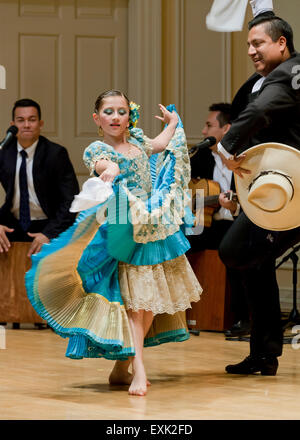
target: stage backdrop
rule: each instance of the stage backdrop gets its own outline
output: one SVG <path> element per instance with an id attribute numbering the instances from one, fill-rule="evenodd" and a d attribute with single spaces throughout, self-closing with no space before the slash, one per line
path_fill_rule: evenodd
<path id="1" fill-rule="evenodd" d="M 251 17 L 251 10 L 249 6 L 243 32 L 217 33 L 206 29 L 205 18 L 212 4 L 211 0 L 0 0 L 0 64 L 6 67 L 6 90 L 0 90 L 0 138 L 3 138 L 11 120 L 11 109 L 15 99 L 30 97 L 40 102 L 45 123 L 43 134 L 67 147 L 78 177 L 81 184 L 89 175 L 82 161 L 82 154 L 85 147 L 95 139 L 96 131 L 92 120 L 93 104 L 96 96 L 105 89 L 118 88 L 127 92 L 130 98 L 141 104 L 142 108 L 140 124 L 149 136 L 156 136 L 161 125 L 153 116 L 158 113 L 157 103 L 174 103 L 182 116 L 189 144 L 193 145 L 201 140 L 201 132 L 207 113 L 208 106 L 213 102 L 230 101 L 238 88 L 253 71 L 253 67 L 247 55 L 247 36 L 246 23 Z M 297 23 L 300 12 L 300 0 L 273 0 L 276 12 L 292 24 L 295 34 L 296 48 L 300 49 L 300 30 Z M 278 273 L 282 295 L 289 303 L 291 296 L 291 266 L 287 262 Z M 0 187 L 0 203 L 3 203 L 3 191 Z"/>

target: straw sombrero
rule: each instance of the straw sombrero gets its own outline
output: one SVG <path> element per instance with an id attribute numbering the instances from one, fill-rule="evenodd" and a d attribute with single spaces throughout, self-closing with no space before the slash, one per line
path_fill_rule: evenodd
<path id="1" fill-rule="evenodd" d="M 245 151 L 246 157 L 242 164 L 242 167 L 250 170 L 252 174 L 243 174 L 243 179 L 235 174 L 235 182 L 239 201 L 245 213 L 250 220 L 257 225 L 263 228 L 271 230 L 288 230 L 300 226 L 300 151 L 287 145 L 278 143 L 264 143 L 253 147 Z"/>

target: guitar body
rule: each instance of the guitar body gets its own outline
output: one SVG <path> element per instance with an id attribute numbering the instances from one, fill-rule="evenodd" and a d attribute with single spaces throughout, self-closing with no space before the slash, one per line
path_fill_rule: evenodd
<path id="1" fill-rule="evenodd" d="M 202 179 L 192 178 L 189 184 L 189 187 L 192 191 L 193 209 L 193 213 L 196 217 L 195 226 L 200 225 L 204 225 L 204 227 L 210 227 L 211 225 L 214 212 L 220 207 L 217 201 L 218 197 L 221 192 L 220 186 L 218 182 L 212 180 L 206 179 Z M 197 190 L 203 190 L 204 204 L 204 213 L 199 210 L 194 202 L 196 199 Z M 208 199 L 213 203 L 206 203 Z"/>

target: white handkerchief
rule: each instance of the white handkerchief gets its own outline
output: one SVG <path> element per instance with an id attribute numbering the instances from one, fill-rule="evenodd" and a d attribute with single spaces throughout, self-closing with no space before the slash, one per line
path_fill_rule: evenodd
<path id="1" fill-rule="evenodd" d="M 82 185 L 82 191 L 77 195 L 75 197 L 70 208 L 70 212 L 77 212 L 88 209 L 101 203 L 107 200 L 109 196 L 113 193 L 112 184 L 109 182 L 104 182 L 98 177 L 94 177 L 89 179 Z"/>
<path id="2" fill-rule="evenodd" d="M 248 0 L 214 0 L 212 7 L 206 18 L 206 24 L 208 29 L 216 31 L 225 32 L 241 31 L 242 30 L 246 13 L 247 3 Z M 253 17 L 255 17 L 260 14 L 267 11 L 273 11 L 273 0 L 249 0 L 252 9 Z"/>
<path id="3" fill-rule="evenodd" d="M 208 29 L 221 32 L 241 31 L 243 27 L 244 20 L 246 12 L 247 4 L 248 0 L 214 0 L 213 4 L 210 11 L 206 17 L 206 24 Z"/>

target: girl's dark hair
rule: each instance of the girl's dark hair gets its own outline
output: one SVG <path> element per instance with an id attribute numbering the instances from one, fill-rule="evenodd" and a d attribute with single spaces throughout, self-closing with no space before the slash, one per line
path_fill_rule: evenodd
<path id="1" fill-rule="evenodd" d="M 102 104 L 102 101 L 106 98 L 112 96 L 119 96 L 124 97 L 128 105 L 128 109 L 130 105 L 130 102 L 128 98 L 125 94 L 118 90 L 112 89 L 114 90 L 109 90 L 104 92 L 99 95 L 95 103 L 94 110 L 94 112 L 98 112 Z"/>
<path id="2" fill-rule="evenodd" d="M 269 16 L 262 14 L 252 19 L 248 24 L 248 30 L 253 29 L 251 28 L 260 24 L 264 24 L 265 33 L 271 37 L 272 41 L 276 42 L 283 35 L 286 39 L 287 43 L 287 47 L 290 53 L 295 51 L 293 40 L 293 31 L 290 25 L 284 20 L 274 15 Z"/>

